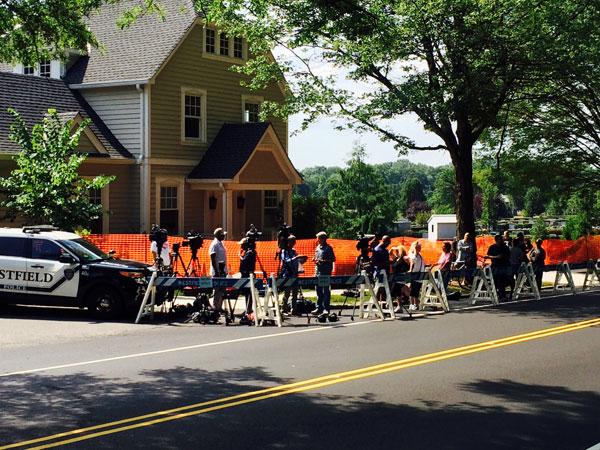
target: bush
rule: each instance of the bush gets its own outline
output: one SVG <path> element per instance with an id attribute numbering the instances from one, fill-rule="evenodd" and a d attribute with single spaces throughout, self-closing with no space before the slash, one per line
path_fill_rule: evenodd
<path id="1" fill-rule="evenodd" d="M 592 229 L 591 223 L 588 216 L 584 213 L 580 213 L 575 215 L 568 218 L 566 223 L 562 230 L 563 239 L 575 240 L 582 236 L 588 235 L 591 233 Z"/>
<path id="2" fill-rule="evenodd" d="M 548 235 L 548 229 L 545 222 L 544 217 L 540 216 L 535 219 L 535 220 L 530 232 L 533 240 L 542 239 L 547 239 Z"/>

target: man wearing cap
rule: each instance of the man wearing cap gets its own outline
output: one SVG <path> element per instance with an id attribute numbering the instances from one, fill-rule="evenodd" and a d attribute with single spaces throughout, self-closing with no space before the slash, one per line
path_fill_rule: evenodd
<path id="1" fill-rule="evenodd" d="M 315 255 L 313 259 L 316 267 L 316 276 L 331 276 L 333 269 L 333 264 L 335 261 L 335 255 L 332 247 L 327 242 L 327 233 L 321 230 L 316 236 L 318 240 L 318 244 L 315 250 Z M 311 313 L 316 314 L 328 314 L 329 310 L 331 294 L 330 287 L 328 286 L 316 286 L 317 298 L 317 308 Z"/>
<path id="2" fill-rule="evenodd" d="M 214 229 L 214 239 L 211 243 L 209 249 L 209 253 L 211 264 L 211 268 L 210 273 L 212 277 L 227 277 L 227 256 L 225 247 L 222 241 L 224 240 L 226 233 L 221 227 Z M 213 307 L 216 311 L 222 312 L 222 303 L 225 292 L 225 288 L 214 288 Z"/>

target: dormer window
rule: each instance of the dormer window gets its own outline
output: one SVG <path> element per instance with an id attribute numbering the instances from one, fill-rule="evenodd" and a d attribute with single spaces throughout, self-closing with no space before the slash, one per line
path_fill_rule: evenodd
<path id="1" fill-rule="evenodd" d="M 39 69 L 39 74 L 40 76 L 49 78 L 51 75 L 51 64 L 50 60 L 43 60 L 40 62 Z"/>
<path id="2" fill-rule="evenodd" d="M 229 39 L 225 33 L 220 33 L 220 37 L 219 41 L 220 47 L 219 54 L 222 56 L 229 56 Z"/>
<path id="3" fill-rule="evenodd" d="M 208 53 L 215 54 L 216 52 L 216 45 L 215 30 L 209 29 L 207 27 L 206 31 L 206 35 L 205 50 Z"/>
<path id="4" fill-rule="evenodd" d="M 257 96 L 250 96 L 242 95 L 242 123 L 255 123 L 260 121 L 259 114 L 260 116 L 260 105 L 264 98 Z"/>
<path id="5" fill-rule="evenodd" d="M 23 74 L 26 75 L 34 75 L 35 70 L 33 66 L 24 66 L 23 69 Z"/>

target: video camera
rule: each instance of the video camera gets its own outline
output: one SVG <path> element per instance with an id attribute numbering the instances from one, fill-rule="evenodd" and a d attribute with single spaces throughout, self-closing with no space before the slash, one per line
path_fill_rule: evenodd
<path id="1" fill-rule="evenodd" d="M 371 234 L 366 234 L 362 234 L 362 233 L 358 235 L 356 246 L 356 249 L 362 252 L 365 251 L 369 251 L 371 240 L 372 242 L 375 237 L 375 235 Z"/>
<path id="2" fill-rule="evenodd" d="M 205 238 L 205 236 L 192 230 L 186 233 L 185 238 L 182 242 L 182 247 L 190 247 L 191 252 L 193 258 L 196 258 L 198 250 L 203 247 L 203 243 Z"/>
<path id="3" fill-rule="evenodd" d="M 158 251 L 160 254 L 160 250 L 168 238 L 168 234 L 166 229 L 162 228 L 156 224 L 152 224 L 151 230 L 149 234 L 149 238 L 150 242 L 156 242 Z"/>
<path id="4" fill-rule="evenodd" d="M 288 244 L 288 238 L 291 236 L 292 232 L 292 227 L 287 225 L 288 224 L 284 222 L 278 229 L 277 236 L 277 240 L 279 249 L 286 249 Z"/>
<path id="5" fill-rule="evenodd" d="M 244 250 L 252 249 L 256 249 L 256 241 L 259 240 L 263 233 L 257 229 L 254 224 L 251 224 L 249 229 L 245 235 L 245 242 L 241 245 Z"/>

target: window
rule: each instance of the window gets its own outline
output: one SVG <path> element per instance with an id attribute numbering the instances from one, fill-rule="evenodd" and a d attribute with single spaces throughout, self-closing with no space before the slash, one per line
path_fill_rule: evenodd
<path id="1" fill-rule="evenodd" d="M 277 209 L 278 207 L 278 192 L 275 190 L 265 190 L 264 193 L 264 206 L 265 210 L 270 210 Z"/>
<path id="2" fill-rule="evenodd" d="M 34 67 L 32 66 L 24 66 L 23 69 L 23 74 L 26 75 L 34 75 Z"/>
<path id="3" fill-rule="evenodd" d="M 179 229 L 178 218 L 179 214 L 178 207 L 178 190 L 177 186 L 160 186 L 160 225 L 164 228 L 171 234 L 177 234 Z"/>
<path id="4" fill-rule="evenodd" d="M 25 253 L 25 249 L 26 239 L 22 238 L 8 237 L 0 237 L 0 256 L 17 257 L 26 257 Z"/>
<path id="5" fill-rule="evenodd" d="M 215 31 L 215 30 L 210 29 L 206 28 L 206 34 L 205 51 L 212 54 L 216 53 Z"/>
<path id="6" fill-rule="evenodd" d="M 103 213 L 94 219 L 90 223 L 90 232 L 93 234 L 103 234 Z M 89 195 L 90 203 L 94 205 L 98 205 L 102 206 L 102 189 L 89 189 Z"/>
<path id="7" fill-rule="evenodd" d="M 244 115 L 244 122 L 250 123 L 254 123 L 259 122 L 259 117 L 260 107 L 259 103 L 245 102 Z"/>
<path id="8" fill-rule="evenodd" d="M 184 140 L 202 140 L 202 96 L 185 94 L 184 97 Z"/>
<path id="9" fill-rule="evenodd" d="M 53 242 L 48 240 L 42 239 L 33 239 L 32 244 L 32 259 L 40 259 L 47 260 L 58 261 L 60 256 L 64 251 L 63 249 Z"/>
<path id="10" fill-rule="evenodd" d="M 50 77 L 51 73 L 51 64 L 50 60 L 43 60 L 40 62 L 40 66 L 39 75 L 43 77 Z"/>
<path id="11" fill-rule="evenodd" d="M 243 58 L 243 39 L 240 37 L 234 37 L 233 42 L 233 56 L 236 58 Z"/>
<path id="12" fill-rule="evenodd" d="M 225 56 L 229 56 L 229 39 L 225 33 L 220 33 L 220 47 L 219 51 L 220 55 Z"/>

